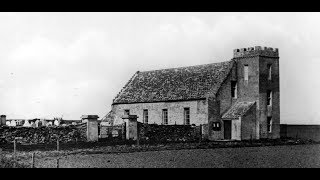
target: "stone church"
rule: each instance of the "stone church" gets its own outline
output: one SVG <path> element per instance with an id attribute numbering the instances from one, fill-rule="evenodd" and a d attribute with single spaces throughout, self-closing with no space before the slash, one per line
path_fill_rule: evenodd
<path id="1" fill-rule="evenodd" d="M 118 94 L 113 101 L 111 110 L 108 115 L 113 124 L 118 124 L 123 122 L 121 116 L 127 114 L 137 115 L 140 122 L 147 123 L 154 123 L 168 125 L 175 124 L 198 125 L 202 124 L 204 128 L 204 134 L 211 140 L 218 140 L 229 139 L 238 140 L 268 138 L 280 138 L 280 103 L 279 80 L 279 54 L 278 49 L 257 46 L 247 48 L 235 49 L 231 60 L 223 62 L 193 66 L 140 72 L 137 71 Z"/>

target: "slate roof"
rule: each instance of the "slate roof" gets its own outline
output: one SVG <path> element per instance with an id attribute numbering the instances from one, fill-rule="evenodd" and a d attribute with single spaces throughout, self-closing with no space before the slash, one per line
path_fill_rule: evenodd
<path id="1" fill-rule="evenodd" d="M 255 102 L 240 101 L 242 102 L 237 102 L 233 105 L 232 106 L 222 117 L 224 119 L 236 119 L 242 116 L 250 109 L 252 105 L 254 105 Z"/>
<path id="2" fill-rule="evenodd" d="M 116 97 L 113 102 L 113 104 L 139 103 L 150 102 L 160 102 L 182 100 L 192 100 L 205 98 L 208 92 L 215 94 L 229 73 L 233 64 L 233 60 L 230 61 L 201 65 L 177 68 L 138 72 L 134 75 Z"/>

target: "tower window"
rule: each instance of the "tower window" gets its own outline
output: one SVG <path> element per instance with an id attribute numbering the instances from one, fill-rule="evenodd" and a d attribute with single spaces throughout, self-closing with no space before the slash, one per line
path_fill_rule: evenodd
<path id="1" fill-rule="evenodd" d="M 270 64 L 267 65 L 268 73 L 268 80 L 271 80 L 272 76 L 272 65 Z"/>
<path id="2" fill-rule="evenodd" d="M 143 111 L 143 121 L 144 123 L 148 124 L 148 111 L 149 110 L 145 109 Z"/>
<path id="3" fill-rule="evenodd" d="M 231 81 L 231 94 L 232 98 L 237 98 L 237 81 Z"/>
<path id="4" fill-rule="evenodd" d="M 267 130 L 270 134 L 272 131 L 272 117 L 267 117 Z"/>
<path id="5" fill-rule="evenodd" d="M 162 118 L 163 124 L 167 125 L 168 123 L 168 110 L 167 109 L 163 109 L 162 112 Z"/>
<path id="6" fill-rule="evenodd" d="M 124 115 L 130 115 L 130 111 L 131 110 L 128 109 L 124 110 Z"/>
<path id="7" fill-rule="evenodd" d="M 267 92 L 267 103 L 268 107 L 270 105 L 272 105 L 272 92 L 273 91 L 269 90 Z"/>
<path id="8" fill-rule="evenodd" d="M 244 80 L 247 81 L 248 81 L 249 74 L 248 65 L 244 65 Z"/>
<path id="9" fill-rule="evenodd" d="M 184 124 L 186 125 L 190 125 L 190 108 L 184 108 Z"/>

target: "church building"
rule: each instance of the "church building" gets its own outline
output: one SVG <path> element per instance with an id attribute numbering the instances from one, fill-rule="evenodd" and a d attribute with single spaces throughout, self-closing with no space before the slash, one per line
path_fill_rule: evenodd
<path id="1" fill-rule="evenodd" d="M 201 125 L 207 126 L 205 134 L 211 140 L 218 140 L 229 139 L 238 140 L 268 138 L 276 139 L 280 137 L 280 105 L 279 72 L 279 54 L 278 49 L 256 46 L 247 48 L 235 49 L 231 60 L 223 62 L 193 66 L 176 68 L 137 72 L 132 77 L 118 94 L 113 101 L 111 110 L 107 117 L 112 120 L 112 124 L 119 124 L 123 122 L 121 116 L 127 114 L 137 115 L 140 122 L 147 123 L 154 123 L 168 125 L 172 124 Z"/>

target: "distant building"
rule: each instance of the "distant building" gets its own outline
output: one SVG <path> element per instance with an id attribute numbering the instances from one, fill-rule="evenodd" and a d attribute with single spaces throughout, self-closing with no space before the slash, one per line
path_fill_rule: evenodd
<path id="1" fill-rule="evenodd" d="M 234 50 L 233 57 L 230 61 L 186 67 L 157 70 L 140 72 L 136 72 L 133 76 L 113 100 L 111 113 L 108 116 L 112 124 L 118 124 L 123 122 L 121 115 L 128 114 L 138 115 L 138 121 L 145 123 L 170 124 L 208 124 L 207 134 L 209 139 L 213 140 L 228 139 L 233 139 L 240 140 L 253 138 L 257 139 L 262 138 L 280 138 L 280 109 L 279 74 L 279 54 L 277 49 L 256 46 L 256 47 L 237 49 Z"/>

